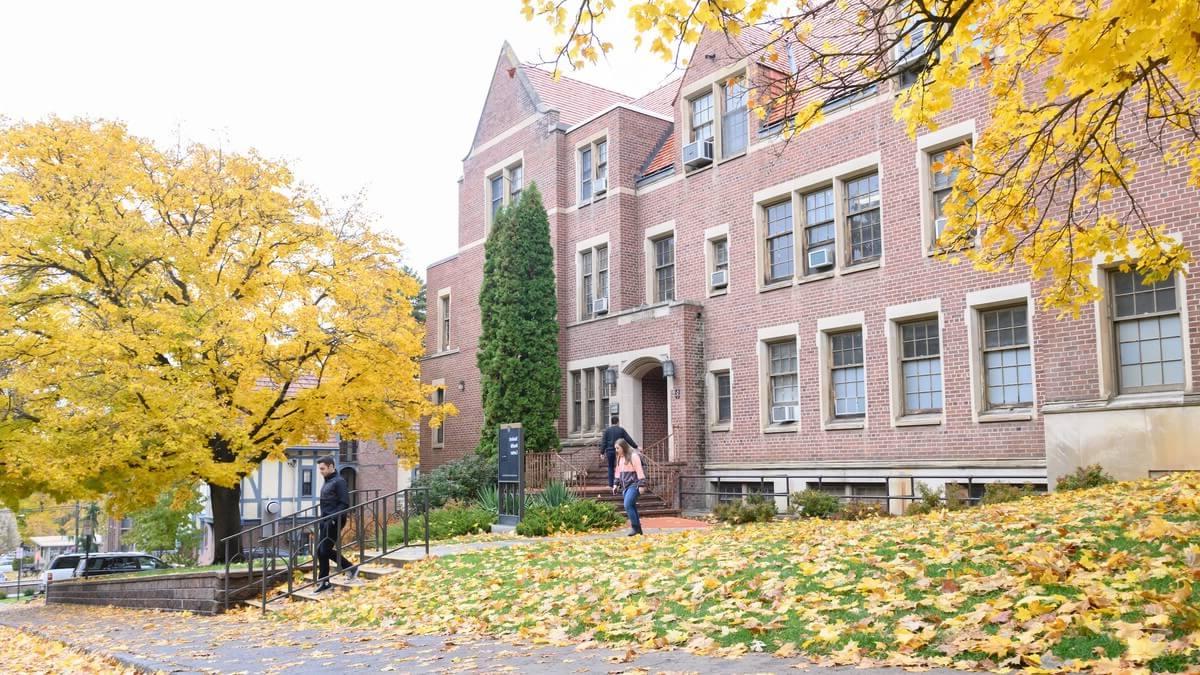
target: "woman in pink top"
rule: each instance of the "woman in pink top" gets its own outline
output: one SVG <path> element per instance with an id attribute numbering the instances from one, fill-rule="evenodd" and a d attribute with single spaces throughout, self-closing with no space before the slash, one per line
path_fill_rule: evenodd
<path id="1" fill-rule="evenodd" d="M 624 506 L 633 531 L 627 536 L 643 535 L 636 503 L 638 496 L 644 489 L 645 475 L 639 453 L 634 452 L 624 439 L 618 439 L 615 445 L 617 455 L 616 472 L 618 476 L 618 485 L 613 487 L 614 495 L 619 487 L 623 492 L 624 498 Z"/>

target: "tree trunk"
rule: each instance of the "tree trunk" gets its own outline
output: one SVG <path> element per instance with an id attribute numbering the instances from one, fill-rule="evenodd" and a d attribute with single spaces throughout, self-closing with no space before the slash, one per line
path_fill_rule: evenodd
<path id="1" fill-rule="evenodd" d="M 240 507 L 241 495 L 241 485 L 240 481 L 231 488 L 209 483 L 210 502 L 213 518 L 213 531 L 216 548 L 214 563 L 226 563 L 226 549 L 231 563 L 243 560 L 242 543 L 238 537 L 230 541 L 227 549 L 222 539 L 237 534 L 242 528 Z"/>

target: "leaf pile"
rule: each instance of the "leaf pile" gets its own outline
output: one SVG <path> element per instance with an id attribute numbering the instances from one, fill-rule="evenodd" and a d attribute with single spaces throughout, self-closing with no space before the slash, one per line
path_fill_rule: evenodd
<path id="1" fill-rule="evenodd" d="M 323 623 L 393 626 L 407 633 L 483 633 L 536 643 L 602 643 L 643 649 L 684 647 L 700 653 L 734 656 L 750 651 L 770 651 L 782 656 L 808 655 L 826 664 L 879 664 L 993 669 L 1024 668 L 1037 672 L 1134 670 L 1181 671 L 1200 665 L 1200 475 L 1190 474 L 915 517 L 847 521 L 799 520 L 631 539 L 565 540 L 423 561 L 384 581 L 319 604 L 291 607 L 284 618 Z"/>

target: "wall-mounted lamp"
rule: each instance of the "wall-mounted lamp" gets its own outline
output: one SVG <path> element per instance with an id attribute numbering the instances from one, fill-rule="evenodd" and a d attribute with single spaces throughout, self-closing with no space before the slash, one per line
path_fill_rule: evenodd
<path id="1" fill-rule="evenodd" d="M 609 366 L 604 372 L 604 377 L 606 385 L 610 387 L 616 387 L 618 380 L 618 372 L 615 367 Z"/>
<path id="2" fill-rule="evenodd" d="M 461 393 L 465 391 L 465 381 L 461 380 L 458 383 L 458 389 Z"/>
<path id="3" fill-rule="evenodd" d="M 675 365 L 673 361 L 669 359 L 662 361 L 662 368 L 663 376 L 667 378 L 672 378 L 675 374 Z"/>

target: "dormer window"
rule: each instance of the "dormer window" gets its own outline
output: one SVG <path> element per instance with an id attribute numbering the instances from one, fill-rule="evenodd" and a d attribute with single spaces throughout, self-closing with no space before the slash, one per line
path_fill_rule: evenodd
<path id="1" fill-rule="evenodd" d="M 748 90 L 744 72 L 730 77 L 725 77 L 701 85 L 689 93 L 685 115 L 687 127 L 684 137 L 683 164 L 687 169 L 698 169 L 745 153 L 749 144 Z"/>
<path id="2" fill-rule="evenodd" d="M 608 192 L 607 172 L 608 160 L 608 147 L 606 138 L 602 137 L 579 146 L 578 153 L 578 162 L 579 188 L 578 202 L 581 206 L 600 198 Z"/>

